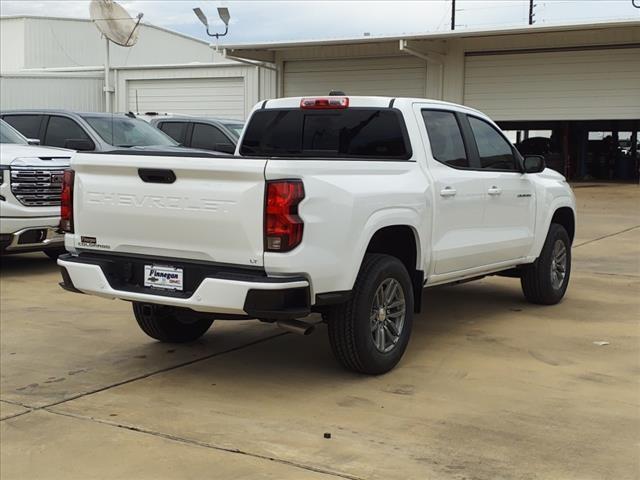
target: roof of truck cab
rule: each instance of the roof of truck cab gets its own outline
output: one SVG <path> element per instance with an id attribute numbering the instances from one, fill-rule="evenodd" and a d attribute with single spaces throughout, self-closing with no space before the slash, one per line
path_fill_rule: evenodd
<path id="1" fill-rule="evenodd" d="M 425 104 L 443 107 L 453 107 L 457 109 L 484 115 L 479 111 L 464 105 L 433 99 L 421 98 L 381 96 L 353 96 L 346 94 L 347 95 L 325 96 L 310 95 L 308 96 L 288 97 L 267 100 L 260 103 L 256 106 L 257 109 L 298 108 L 302 100 L 306 98 L 322 98 L 345 97 L 349 98 L 349 107 L 369 107 L 386 108 L 403 106 L 407 107 L 416 103 Z"/>

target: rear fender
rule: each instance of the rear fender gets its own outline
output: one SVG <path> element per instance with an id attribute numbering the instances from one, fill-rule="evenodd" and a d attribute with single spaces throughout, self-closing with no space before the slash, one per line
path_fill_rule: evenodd
<path id="1" fill-rule="evenodd" d="M 376 232 L 386 227 L 399 226 L 406 226 L 410 227 L 414 234 L 416 242 L 416 263 L 415 268 L 419 270 L 424 270 L 423 266 L 429 262 L 428 255 L 424 256 L 428 250 L 423 242 L 426 241 L 419 235 L 422 228 L 416 211 L 406 208 L 390 208 L 374 212 L 370 217 L 363 228 L 363 232 L 354 250 L 354 258 L 358 260 L 357 262 L 352 262 L 348 274 L 348 285 L 353 288 L 356 278 L 370 242 Z"/>

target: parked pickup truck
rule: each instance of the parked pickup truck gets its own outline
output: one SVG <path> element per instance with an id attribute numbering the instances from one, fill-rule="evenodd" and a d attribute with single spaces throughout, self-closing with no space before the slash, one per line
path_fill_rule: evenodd
<path id="1" fill-rule="evenodd" d="M 476 279 L 493 273 L 520 278 L 525 297 L 537 304 L 554 304 L 563 299 L 569 280 L 575 224 L 575 198 L 561 174 L 545 169 L 542 157 L 522 157 L 499 129 L 486 115 L 464 106 L 422 99 L 330 96 L 318 98 L 285 98 L 260 102 L 252 112 L 234 156 L 116 152 L 105 154 L 76 154 L 64 179 L 61 222 L 70 254 L 58 259 L 66 290 L 131 301 L 137 323 L 150 337 L 167 342 L 193 341 L 204 334 L 215 319 L 255 318 L 305 333 L 311 328 L 304 318 L 315 311 L 323 315 L 335 357 L 348 369 L 376 375 L 394 368 L 408 345 L 414 313 L 421 310 L 422 288 Z"/>
<path id="2" fill-rule="evenodd" d="M 53 259 L 64 252 L 64 237 L 57 231 L 60 218 L 60 201 L 63 173 L 69 166 L 69 160 L 74 151 L 55 148 L 47 148 L 30 145 L 27 139 L 5 122 L 0 119 L 0 253 L 4 254 L 42 251 Z"/>

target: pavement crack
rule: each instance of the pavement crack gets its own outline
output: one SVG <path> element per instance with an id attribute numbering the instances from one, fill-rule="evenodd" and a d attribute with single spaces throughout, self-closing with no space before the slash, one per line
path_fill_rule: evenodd
<path id="1" fill-rule="evenodd" d="M 574 249 L 595 242 L 608 238 L 639 228 L 640 228 L 640 225 L 636 225 L 620 231 L 605 235 L 589 240 L 583 242 L 575 245 L 573 247 Z"/>
<path id="2" fill-rule="evenodd" d="M 271 461 L 304 470 L 350 480 L 364 480 L 364 478 L 352 475 L 292 461 L 233 448 L 225 447 L 198 440 L 186 438 L 171 434 L 152 430 L 137 426 L 119 423 L 88 416 L 54 410 L 47 407 L 42 407 L 43 410 L 49 413 L 85 421 L 93 422 L 139 433 L 153 436 L 188 445 L 201 447 L 229 453 L 243 455 L 259 459 Z"/>
<path id="3" fill-rule="evenodd" d="M 35 410 L 30 409 L 29 410 L 22 412 L 21 412 L 1 418 L 0 421 L 1 422 L 18 417 L 28 414 L 33 412 Z"/>
<path id="4" fill-rule="evenodd" d="M 288 332 L 282 332 L 241 345 L 221 351 L 212 353 L 198 358 L 156 370 L 101 387 L 80 393 L 64 399 L 45 405 L 36 407 L 19 404 L 15 402 L 8 402 L 31 409 L 33 411 L 45 409 L 101 392 L 117 387 L 138 381 L 156 375 L 191 365 L 222 355 L 240 350 L 289 334 Z"/>
<path id="5" fill-rule="evenodd" d="M 584 272 L 595 275 L 609 276 L 618 277 L 623 277 L 631 279 L 636 279 L 640 278 L 640 275 L 636 274 L 623 273 L 603 272 L 596 271 L 585 269 L 584 270 L 580 270 L 580 272 Z"/>
<path id="6" fill-rule="evenodd" d="M 2 402 L 29 409 L 34 409 L 34 407 L 12 400 L 8 400 L 0 397 L 0 402 Z"/>

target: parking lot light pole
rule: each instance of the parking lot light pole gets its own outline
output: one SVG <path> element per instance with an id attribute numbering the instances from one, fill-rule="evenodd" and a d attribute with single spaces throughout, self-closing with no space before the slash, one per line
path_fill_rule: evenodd
<path id="1" fill-rule="evenodd" d="M 225 25 L 225 29 L 224 33 L 211 33 L 209 30 L 209 25 L 208 20 L 206 16 L 202 10 L 198 7 L 192 9 L 197 17 L 206 28 L 206 34 L 217 39 L 228 34 L 230 15 L 228 8 L 222 7 L 217 8 L 218 14 L 220 18 Z"/>

